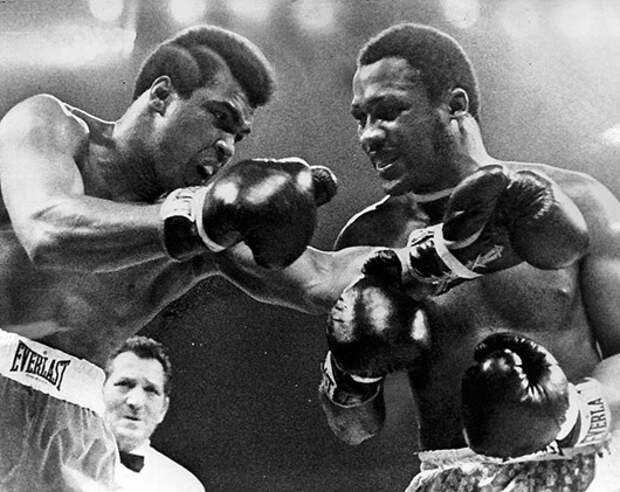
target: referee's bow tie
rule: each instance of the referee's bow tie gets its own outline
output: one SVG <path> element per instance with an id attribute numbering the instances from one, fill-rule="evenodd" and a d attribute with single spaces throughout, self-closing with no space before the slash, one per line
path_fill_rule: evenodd
<path id="1" fill-rule="evenodd" d="M 120 460 L 123 465 L 129 469 L 135 472 L 140 472 L 144 465 L 144 456 L 130 453 L 126 452 L 120 451 Z"/>

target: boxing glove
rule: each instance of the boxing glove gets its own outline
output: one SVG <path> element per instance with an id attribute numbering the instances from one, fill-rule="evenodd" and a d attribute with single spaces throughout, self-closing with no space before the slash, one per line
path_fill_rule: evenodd
<path id="1" fill-rule="evenodd" d="M 223 168 L 207 186 L 176 189 L 168 196 L 161 207 L 163 245 L 169 256 L 181 261 L 207 250 L 220 252 L 242 241 L 249 246 L 258 265 L 268 268 L 284 268 L 299 257 L 309 243 L 315 228 L 317 207 L 329 201 L 335 195 L 337 187 L 335 175 L 325 166 L 310 166 L 300 158 L 281 159 L 255 159 L 242 161 Z"/>
<path id="2" fill-rule="evenodd" d="M 526 170 L 511 172 L 499 165 L 484 166 L 462 181 L 449 197 L 442 223 L 414 232 L 409 241 L 409 259 L 404 278 L 406 283 L 413 281 L 434 284 L 434 294 L 439 294 L 464 281 L 511 267 L 523 261 L 542 269 L 556 269 L 565 267 L 578 260 L 587 250 L 589 238 L 585 220 L 574 202 L 552 181 L 542 174 Z"/>
<path id="3" fill-rule="evenodd" d="M 328 351 L 322 365 L 322 379 L 318 390 L 330 399 L 329 400 L 338 405 L 347 408 L 359 406 L 375 397 L 381 391 L 381 383 L 382 377 L 364 377 L 358 376 L 348 373 L 341 368 L 335 360 L 331 351 Z"/>
<path id="4" fill-rule="evenodd" d="M 571 384 L 555 358 L 547 349 L 530 339 L 513 333 L 496 333 L 489 336 L 476 346 L 474 353 L 475 364 L 467 369 L 462 379 L 462 413 L 465 438 L 470 448 L 479 454 L 503 458 L 516 457 L 544 450 L 550 446 L 568 447 L 604 443 L 609 432 L 610 414 L 609 408 L 602 396 L 600 384 L 590 377 L 577 385 Z"/>
<path id="5" fill-rule="evenodd" d="M 385 421 L 386 413 L 385 401 L 383 397 L 383 391 L 382 378 L 361 381 L 338 367 L 330 351 L 322 364 L 322 378 L 318 390 L 319 401 L 326 415 L 328 425 L 338 438 L 350 445 L 357 445 L 379 433 Z"/>
<path id="6" fill-rule="evenodd" d="M 430 338 L 425 315 L 417 303 L 407 296 L 401 283 L 401 263 L 393 250 L 381 250 L 368 260 L 362 269 L 362 276 L 344 290 L 328 315 L 326 331 L 327 342 L 337 368 L 352 376 L 353 380 L 363 383 L 371 383 L 375 382 L 390 372 L 412 368 L 423 360 L 430 343 Z"/>

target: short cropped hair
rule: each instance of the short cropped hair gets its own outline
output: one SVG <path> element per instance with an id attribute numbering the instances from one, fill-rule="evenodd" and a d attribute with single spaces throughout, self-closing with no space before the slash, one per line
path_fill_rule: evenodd
<path id="1" fill-rule="evenodd" d="M 135 81 L 133 100 L 137 99 L 142 93 L 148 89 L 156 78 L 163 75 L 169 76 L 176 91 L 183 97 L 189 97 L 195 89 L 206 86 L 217 72 L 223 60 L 246 94 L 251 107 L 262 106 L 269 101 L 275 88 L 275 78 L 273 68 L 260 49 L 245 37 L 219 27 L 208 25 L 201 25 L 188 28 L 160 44 L 143 62 Z"/>
<path id="2" fill-rule="evenodd" d="M 172 376 L 172 365 L 168 353 L 168 349 L 161 343 L 151 338 L 144 336 L 133 336 L 124 341 L 108 358 L 105 369 L 106 375 L 106 379 L 111 374 L 113 361 L 119 355 L 126 352 L 131 352 L 141 359 L 153 359 L 158 361 L 162 365 L 164 372 L 164 394 L 168 396 L 171 390 Z"/>
<path id="3" fill-rule="evenodd" d="M 478 120 L 480 109 L 480 96 L 478 82 L 471 62 L 461 46 L 454 38 L 432 27 L 414 23 L 402 23 L 387 28 L 369 40 L 359 51 L 357 60 L 358 66 L 368 65 L 386 57 L 400 57 L 406 59 L 413 68 L 419 71 L 421 81 L 427 89 L 430 100 L 434 103 L 439 103 L 446 92 L 457 87 L 463 88 L 467 92 L 469 99 L 469 113 Z"/>

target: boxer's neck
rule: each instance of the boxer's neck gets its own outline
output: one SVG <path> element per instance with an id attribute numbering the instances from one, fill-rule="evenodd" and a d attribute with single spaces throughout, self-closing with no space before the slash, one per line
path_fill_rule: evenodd
<path id="1" fill-rule="evenodd" d="M 442 221 L 446 207 L 450 195 L 447 195 L 435 200 L 423 202 L 419 202 L 418 206 L 424 213 L 428 215 L 431 224 L 436 224 Z"/>
<path id="2" fill-rule="evenodd" d="M 151 201 L 157 198 L 164 192 L 155 174 L 155 166 L 153 161 L 152 136 L 155 130 L 152 115 L 138 102 L 130 106 L 122 117 L 114 123 L 114 129 L 112 135 L 113 145 L 109 146 L 108 161 L 110 183 L 120 197 L 127 200 Z M 119 189 L 119 185 L 124 185 L 124 189 Z"/>
<path id="3" fill-rule="evenodd" d="M 422 193 L 410 191 L 407 195 L 419 208 L 429 215 L 431 223 L 437 223 L 441 221 L 449 198 L 452 193 L 459 183 L 482 167 L 500 162 L 488 154 L 482 141 L 478 126 L 474 124 L 470 126 L 469 133 L 463 136 L 462 145 L 455 148 L 455 153 L 446 166 L 451 169 L 449 176 L 444 178 L 444 182 L 436 186 L 434 190 Z M 463 145 L 463 142 L 469 142 L 470 145 Z"/>

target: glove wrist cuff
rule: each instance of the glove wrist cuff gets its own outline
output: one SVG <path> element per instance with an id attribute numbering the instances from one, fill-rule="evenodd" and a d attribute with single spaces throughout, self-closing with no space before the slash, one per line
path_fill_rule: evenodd
<path id="1" fill-rule="evenodd" d="M 443 222 L 432 227 L 433 231 L 433 240 L 436 252 L 438 256 L 452 275 L 468 280 L 474 279 L 482 276 L 482 274 L 475 272 L 466 266 L 457 258 L 456 258 L 448 248 L 448 244 L 443 235 Z M 472 237 L 470 243 L 477 238 L 478 237 Z"/>
<path id="2" fill-rule="evenodd" d="M 556 440 L 560 442 L 564 439 L 568 437 L 575 428 L 578 423 L 584 402 L 579 395 L 574 384 L 570 383 L 568 385 L 568 396 L 569 406 L 565 416 L 565 421 L 560 427 Z"/>
<path id="3" fill-rule="evenodd" d="M 383 378 L 370 378 L 354 377 L 340 368 L 329 350 L 322 365 L 322 380 L 320 388 L 323 392 L 334 404 L 344 407 L 355 407 L 360 406 L 375 398 L 380 392 Z"/>
<path id="4" fill-rule="evenodd" d="M 162 235 L 162 240 L 165 252 L 174 259 L 181 261 L 200 253 L 206 247 L 209 251 L 218 252 L 227 249 L 209 238 L 204 228 L 202 214 L 205 198 L 208 188 L 203 186 L 180 188 L 171 192 L 165 199 L 160 208 L 160 215 L 163 224 Z"/>
<path id="5" fill-rule="evenodd" d="M 204 228 L 203 215 L 204 204 L 206 195 L 210 187 L 204 186 L 196 190 L 191 201 L 191 211 L 194 218 L 194 222 L 196 229 L 198 235 L 206 247 L 211 251 L 216 253 L 224 250 L 227 248 L 217 243 L 210 238 Z"/>
<path id="6" fill-rule="evenodd" d="M 587 378 L 577 385 L 569 384 L 569 408 L 566 421 L 563 425 L 556 439 L 560 447 L 572 447 L 605 443 L 610 432 L 611 418 L 611 411 L 603 396 L 600 382 L 592 378 Z"/>
<path id="7" fill-rule="evenodd" d="M 443 236 L 443 222 L 420 230 L 414 231 L 410 236 L 408 243 L 410 250 L 403 280 L 406 284 L 410 278 L 434 285 L 434 295 L 438 295 L 447 291 L 452 287 L 463 281 L 475 279 L 483 275 L 463 264 L 448 248 L 448 243 Z M 422 272 L 429 267 L 423 264 L 428 263 L 436 265 L 430 269 L 435 270 L 432 274 Z M 422 253 L 419 257 L 410 253 L 414 248 L 418 249 L 417 253 Z M 431 247 L 426 246 L 425 243 Z"/>

